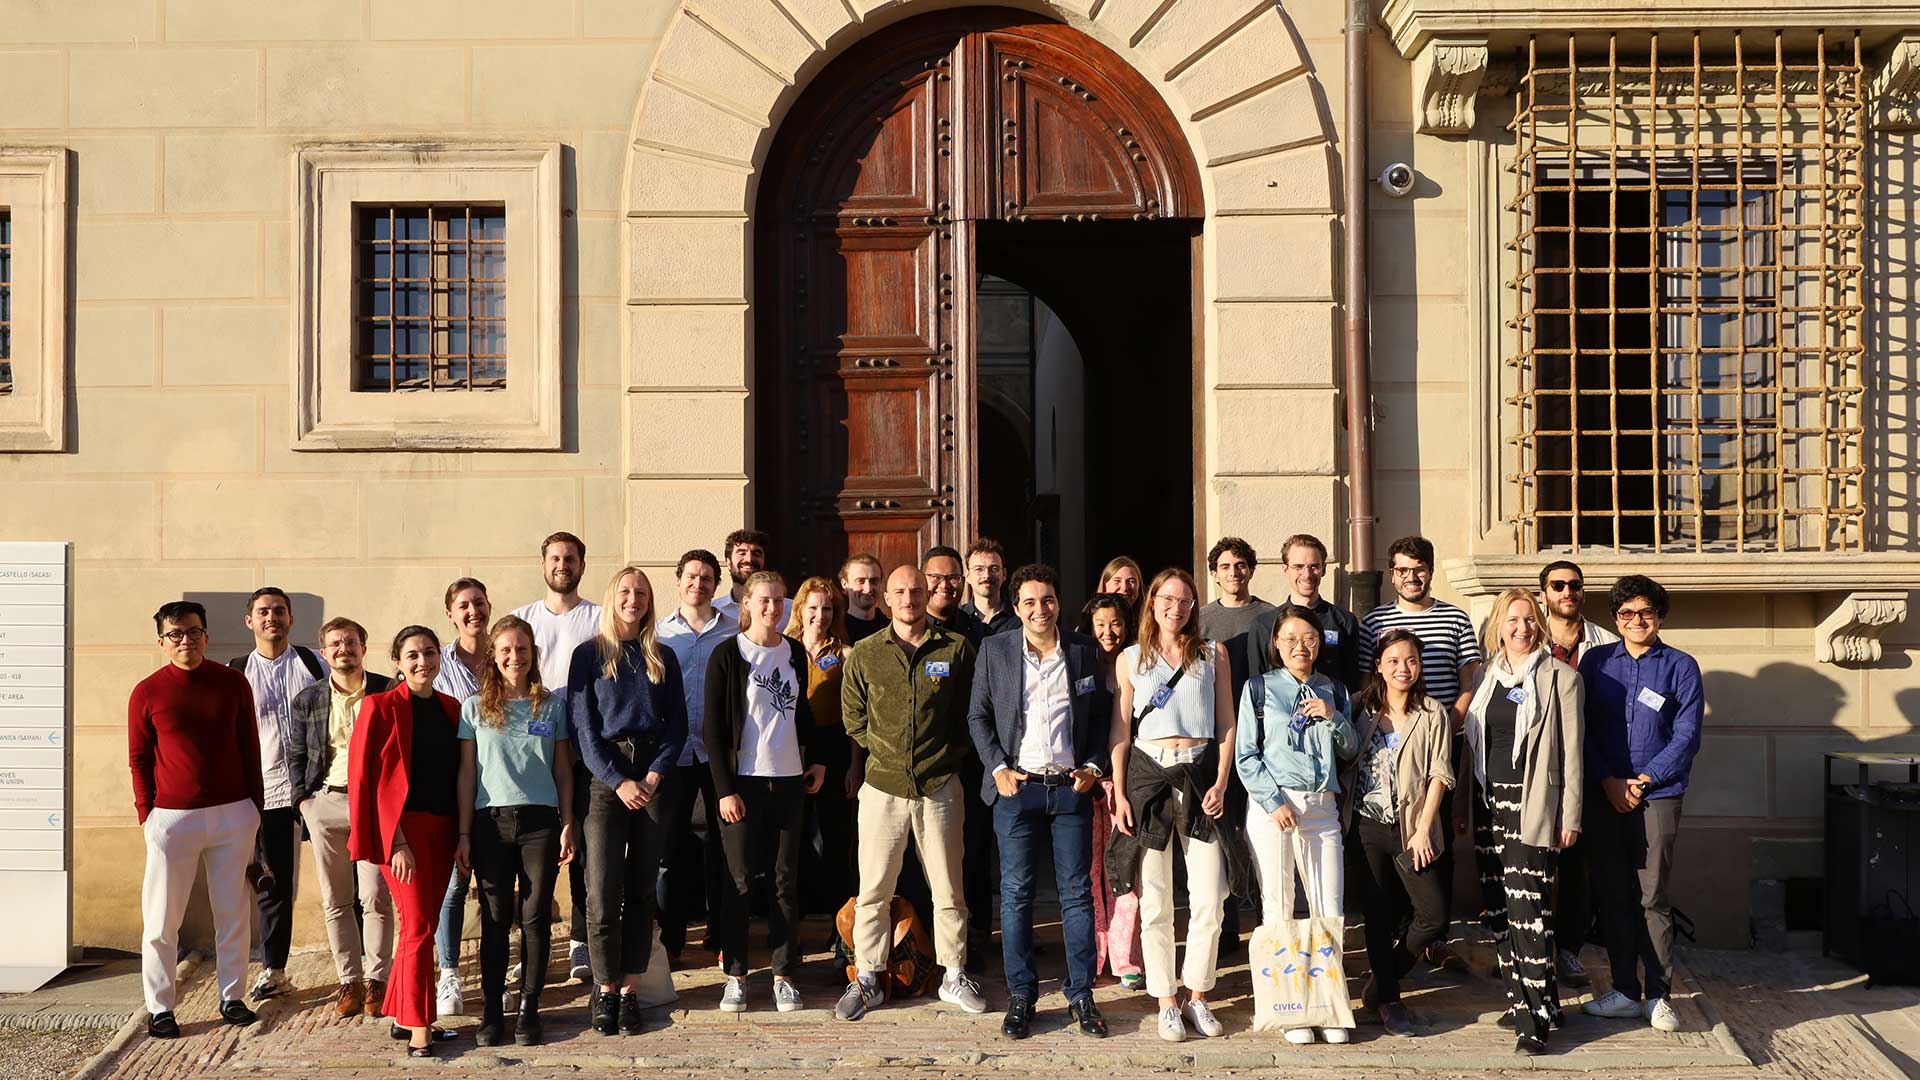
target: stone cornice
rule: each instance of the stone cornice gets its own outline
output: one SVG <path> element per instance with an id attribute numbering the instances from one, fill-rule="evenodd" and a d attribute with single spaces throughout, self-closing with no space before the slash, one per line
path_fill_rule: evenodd
<path id="1" fill-rule="evenodd" d="M 1906 31 L 1914 26 L 1913 4 L 1907 0 L 1701 0 L 1583 0 L 1576 13 L 1568 13 L 1566 4 L 1534 0 L 1386 0 L 1380 19 L 1401 56 L 1412 59 L 1437 37 L 1515 35 L 1538 30 L 1592 29 L 1599 30 L 1790 28 L 1857 28 L 1869 31 Z"/>
<path id="2" fill-rule="evenodd" d="M 1470 131 L 1474 120 L 1476 95 L 1488 68 L 1489 50 L 1487 39 L 1483 37 L 1448 37 L 1434 40 L 1415 61 L 1417 83 L 1420 87 L 1422 114 L 1420 129 L 1423 134 L 1464 135 Z"/>

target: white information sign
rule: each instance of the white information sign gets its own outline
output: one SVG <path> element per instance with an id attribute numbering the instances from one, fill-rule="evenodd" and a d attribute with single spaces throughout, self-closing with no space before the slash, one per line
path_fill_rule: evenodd
<path id="1" fill-rule="evenodd" d="M 71 650 L 68 643 L 70 546 L 65 543 L 0 543 L 0 920 L 8 929 L 0 938 L 0 992 L 33 991 L 67 967 L 71 936 L 69 782 Z"/>

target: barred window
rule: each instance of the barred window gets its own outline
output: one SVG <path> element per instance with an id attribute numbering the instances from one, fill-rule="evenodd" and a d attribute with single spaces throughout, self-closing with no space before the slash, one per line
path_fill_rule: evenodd
<path id="1" fill-rule="evenodd" d="M 11 394 L 13 387 L 12 352 L 11 346 L 12 310 L 12 216 L 6 208 L 0 208 L 0 395 Z"/>
<path id="2" fill-rule="evenodd" d="M 1858 549 L 1864 542 L 1862 439 L 1864 115 L 1858 35 L 1835 46 L 1824 32 L 1795 49 L 1777 32 L 1760 48 L 1734 34 L 1721 54 L 1694 32 L 1683 50 L 1653 34 L 1630 51 L 1619 36 L 1530 41 L 1516 93 L 1511 213 L 1511 395 L 1505 399 L 1520 550 L 1568 548 L 1699 551 Z"/>
<path id="3" fill-rule="evenodd" d="M 506 388 L 506 285 L 505 208 L 491 205 L 361 206 L 355 208 L 356 285 L 354 390 L 373 392 L 424 390 L 492 390 Z"/>

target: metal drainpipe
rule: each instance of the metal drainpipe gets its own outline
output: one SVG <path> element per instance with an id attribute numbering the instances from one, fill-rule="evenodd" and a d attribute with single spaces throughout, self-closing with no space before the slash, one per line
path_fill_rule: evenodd
<path id="1" fill-rule="evenodd" d="M 1375 565 L 1372 459 L 1372 400 L 1369 351 L 1370 345 L 1368 119 L 1369 46 L 1372 20 L 1370 0 L 1348 0 L 1348 17 L 1344 27 L 1346 53 L 1343 187 L 1345 218 L 1343 273 L 1344 327 L 1343 387 L 1349 484 L 1349 544 L 1350 602 L 1353 610 L 1363 615 L 1378 603 L 1382 575 Z"/>

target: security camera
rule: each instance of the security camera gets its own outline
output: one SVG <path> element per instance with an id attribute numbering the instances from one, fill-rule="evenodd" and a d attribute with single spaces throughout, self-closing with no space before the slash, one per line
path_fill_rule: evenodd
<path id="1" fill-rule="evenodd" d="M 1379 175 L 1377 181 L 1388 195 L 1395 198 L 1401 198 L 1411 194 L 1418 176 L 1410 165 L 1399 162 L 1389 164 Z"/>

